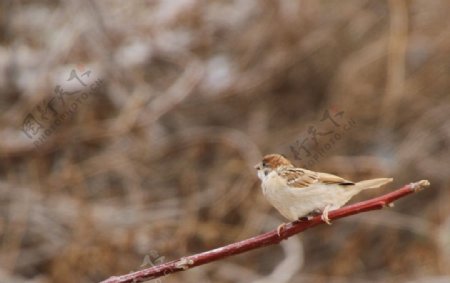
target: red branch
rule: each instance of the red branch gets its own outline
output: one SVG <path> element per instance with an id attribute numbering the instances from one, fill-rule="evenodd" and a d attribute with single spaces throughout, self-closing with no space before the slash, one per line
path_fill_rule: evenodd
<path id="1" fill-rule="evenodd" d="M 173 273 L 189 269 L 201 265 L 225 258 L 229 256 L 238 254 L 262 247 L 277 244 L 281 241 L 312 227 L 324 223 L 319 215 L 310 220 L 298 222 L 292 222 L 286 225 L 280 238 L 276 230 L 259 235 L 242 241 L 201 253 L 185 257 L 135 272 L 120 276 L 114 276 L 100 283 L 135 283 L 153 279 Z M 390 206 L 393 201 L 429 186 L 429 182 L 425 180 L 406 185 L 399 189 L 390 193 L 365 201 L 346 206 L 336 210 L 329 212 L 329 219 L 334 220 L 363 212 L 380 209 L 387 206 Z"/>

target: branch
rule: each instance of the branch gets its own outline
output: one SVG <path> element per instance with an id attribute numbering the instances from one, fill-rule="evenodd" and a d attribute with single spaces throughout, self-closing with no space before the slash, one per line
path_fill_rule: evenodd
<path id="1" fill-rule="evenodd" d="M 281 237 L 278 235 L 276 230 L 259 235 L 242 241 L 201 253 L 185 257 L 145 269 L 120 276 L 114 276 L 101 282 L 102 283 L 135 283 L 153 279 L 173 273 L 186 270 L 201 265 L 225 258 L 229 256 L 238 254 L 266 246 L 277 244 L 283 240 L 288 238 L 305 230 L 324 223 L 319 215 L 307 221 L 295 221 L 290 223 L 285 226 Z M 397 190 L 375 198 L 350 205 L 329 212 L 329 219 L 334 220 L 355 214 L 368 211 L 381 209 L 387 206 L 392 206 L 394 201 L 405 196 L 423 189 L 431 184 L 426 180 L 422 180 L 418 182 L 409 184 Z"/>

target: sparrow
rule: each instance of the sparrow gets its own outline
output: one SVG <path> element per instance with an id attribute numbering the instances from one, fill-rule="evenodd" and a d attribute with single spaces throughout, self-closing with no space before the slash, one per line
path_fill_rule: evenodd
<path id="1" fill-rule="evenodd" d="M 296 221 L 308 219 L 313 216 L 321 214 L 321 219 L 328 224 L 332 225 L 328 216 L 329 211 L 337 209 L 343 206 L 355 195 L 364 190 L 378 188 L 383 185 L 392 181 L 394 178 L 380 178 L 362 181 L 356 183 L 331 174 L 318 172 L 296 167 L 286 158 L 279 154 L 267 154 L 255 167 L 258 176 L 261 181 L 261 185 L 263 194 L 270 204 L 274 207 L 286 218 L 291 221 Z M 285 222 L 276 229 L 280 237 L 280 231 L 284 228 Z"/>

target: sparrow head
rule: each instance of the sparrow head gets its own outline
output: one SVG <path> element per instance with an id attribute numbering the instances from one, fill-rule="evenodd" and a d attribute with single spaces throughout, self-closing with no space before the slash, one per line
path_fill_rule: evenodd
<path id="1" fill-rule="evenodd" d="M 293 166 L 291 162 L 286 158 L 283 156 L 279 154 L 269 154 L 265 156 L 264 156 L 261 162 L 256 165 L 255 164 L 255 169 L 257 169 L 257 171 L 258 177 L 262 180 L 271 172 L 282 166 L 284 167 L 288 167 Z"/>

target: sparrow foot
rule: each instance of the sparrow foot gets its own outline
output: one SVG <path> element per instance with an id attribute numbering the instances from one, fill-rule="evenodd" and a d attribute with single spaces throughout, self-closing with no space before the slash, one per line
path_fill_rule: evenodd
<path id="1" fill-rule="evenodd" d="M 280 224 L 277 228 L 277 233 L 279 237 L 281 237 L 281 233 L 283 233 L 285 229 L 286 223 L 284 223 Z"/>
<path id="2" fill-rule="evenodd" d="M 322 213 L 321 218 L 323 221 L 329 225 L 331 225 L 332 224 L 328 216 L 328 214 L 330 210 L 331 206 L 329 205 L 327 205 L 324 209 Z"/>

